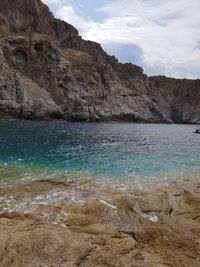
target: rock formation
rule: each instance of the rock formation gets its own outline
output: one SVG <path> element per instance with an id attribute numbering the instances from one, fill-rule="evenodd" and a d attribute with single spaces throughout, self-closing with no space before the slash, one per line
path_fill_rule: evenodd
<path id="1" fill-rule="evenodd" d="M 145 192 L 126 192 L 115 191 L 111 188 L 92 187 L 89 182 L 84 185 L 78 185 L 76 178 L 74 185 L 67 183 L 60 183 L 49 181 L 39 182 L 40 192 L 46 188 L 54 188 L 54 192 L 65 191 L 66 195 L 72 195 L 74 188 L 79 188 L 76 192 L 80 198 L 78 203 L 67 197 L 65 201 L 55 206 L 51 206 L 40 203 L 37 209 L 31 213 L 26 210 L 25 214 L 16 211 L 0 213 L 0 267 L 104 267 L 200 267 L 200 182 L 196 181 L 172 184 L 168 187 L 159 188 Z M 27 192 L 33 185 L 28 184 L 21 186 L 21 192 L 26 192 L 25 196 L 27 197 Z M 16 195 L 18 200 L 22 197 L 21 204 L 27 199 L 21 196 L 19 186 Z M 0 196 L 4 193 L 0 189 Z M 14 187 L 12 193 L 17 191 Z M 13 188 L 9 188 L 10 193 Z"/>
<path id="2" fill-rule="evenodd" d="M 148 78 L 140 67 L 130 64 L 120 64 L 115 57 L 110 56 L 105 53 L 99 44 L 82 39 L 75 28 L 67 23 L 54 18 L 48 7 L 39 0 L 0 0 L 0 118 L 50 119 L 63 119 L 73 121 L 108 121 L 115 120 L 128 121 L 194 123 L 200 122 L 200 108 L 199 104 L 200 94 L 200 80 L 175 79 L 158 76 Z"/>

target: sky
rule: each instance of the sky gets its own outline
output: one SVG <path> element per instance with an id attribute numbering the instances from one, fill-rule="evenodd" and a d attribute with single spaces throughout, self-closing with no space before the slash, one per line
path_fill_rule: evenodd
<path id="1" fill-rule="evenodd" d="M 144 68 L 144 72 L 149 75 L 163 75 L 180 78 L 190 78 L 195 79 L 200 77 L 200 0 L 43 0 L 43 2 L 49 6 L 55 17 L 66 21 L 74 26 L 79 30 L 79 34 L 85 39 L 94 41 L 100 43 L 109 55 L 114 55 L 123 63 L 132 63 L 140 66 Z"/>

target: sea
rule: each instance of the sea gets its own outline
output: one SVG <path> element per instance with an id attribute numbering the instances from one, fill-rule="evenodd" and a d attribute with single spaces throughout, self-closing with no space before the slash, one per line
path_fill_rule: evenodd
<path id="1" fill-rule="evenodd" d="M 44 179 L 57 179 L 64 180 L 70 178 L 78 179 L 81 177 L 87 177 L 92 180 L 104 184 L 115 185 L 113 184 L 132 186 L 146 186 L 154 184 L 166 183 L 173 181 L 188 179 L 188 177 L 194 177 L 199 175 L 200 165 L 200 134 L 194 134 L 193 131 L 197 127 L 193 125 L 173 124 L 151 124 L 119 123 L 72 123 L 60 121 L 51 122 L 43 121 L 2 120 L 0 123 L 0 187 L 11 186 L 22 184 Z"/>
<path id="2" fill-rule="evenodd" d="M 116 178 L 122 182 L 127 180 L 131 183 L 139 182 L 143 183 L 162 182 L 168 179 L 177 179 L 177 177 L 170 177 L 170 174 L 190 172 L 195 172 L 199 170 L 200 166 L 200 135 L 192 133 L 196 126 L 189 125 L 169 124 L 146 124 L 124 123 L 79 123 L 36 121 L 14 121 L 0 121 L 0 186 L 15 183 L 23 183 L 31 180 L 40 179 L 55 179 L 66 176 L 74 177 L 87 176 L 93 179 L 115 181 Z"/>

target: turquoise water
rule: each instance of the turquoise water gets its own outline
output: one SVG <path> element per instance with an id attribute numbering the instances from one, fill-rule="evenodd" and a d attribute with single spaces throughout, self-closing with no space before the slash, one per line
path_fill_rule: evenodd
<path id="1" fill-rule="evenodd" d="M 195 126 L 189 125 L 138 124 L 118 123 L 100 123 L 102 124 L 55 122 L 21 121 L 0 121 L 0 183 L 3 184 L 26 181 L 45 178 L 53 178 L 69 176 L 86 176 L 99 179 L 106 179 L 113 180 L 118 179 L 124 181 L 128 179 L 133 182 L 138 181 L 149 181 L 152 179 L 175 179 L 175 173 L 183 173 L 189 171 L 193 171 L 198 172 L 200 165 L 200 135 L 192 134 Z"/>

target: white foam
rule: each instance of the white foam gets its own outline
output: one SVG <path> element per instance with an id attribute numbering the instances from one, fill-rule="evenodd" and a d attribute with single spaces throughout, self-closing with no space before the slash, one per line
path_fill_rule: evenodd
<path id="1" fill-rule="evenodd" d="M 110 204 L 104 200 L 100 200 L 101 203 L 106 205 L 111 208 L 115 210 L 117 210 L 117 207 L 113 205 Z"/>
<path id="2" fill-rule="evenodd" d="M 143 217 L 153 222 L 154 222 L 154 223 L 159 221 L 159 217 L 155 214 L 143 214 Z"/>

